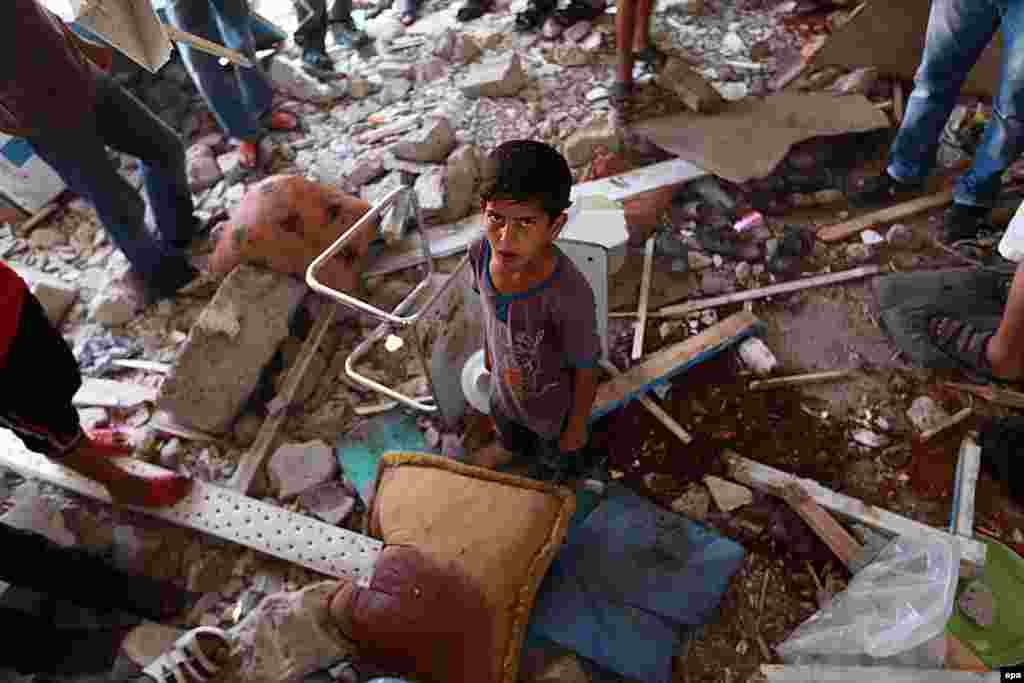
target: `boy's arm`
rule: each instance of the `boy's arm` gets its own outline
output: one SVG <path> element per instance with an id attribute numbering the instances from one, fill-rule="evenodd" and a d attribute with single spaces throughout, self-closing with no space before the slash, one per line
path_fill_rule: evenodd
<path id="1" fill-rule="evenodd" d="M 588 423 L 595 399 L 598 387 L 598 369 L 593 367 L 576 367 L 574 372 L 572 400 L 565 428 L 560 438 L 559 445 L 561 452 L 566 453 L 581 449 L 587 444 L 589 435 L 588 428 Z"/>

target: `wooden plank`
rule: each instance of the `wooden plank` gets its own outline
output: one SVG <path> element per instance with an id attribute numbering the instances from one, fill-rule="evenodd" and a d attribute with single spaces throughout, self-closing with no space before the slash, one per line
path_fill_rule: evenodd
<path id="1" fill-rule="evenodd" d="M 259 470 L 275 444 L 279 430 L 287 416 L 287 410 L 282 409 L 277 411 L 271 410 L 260 429 L 252 446 L 242 458 L 230 483 L 230 487 L 248 495 Z M 292 401 L 307 372 L 313 357 L 336 318 L 339 306 L 329 305 L 321 307 L 320 316 L 304 342 L 299 354 L 274 402 L 286 408 Z"/>
<path id="2" fill-rule="evenodd" d="M 960 448 L 955 481 L 955 488 L 951 516 L 951 533 L 967 537 L 973 537 L 974 531 L 976 489 L 980 470 L 981 458 L 981 447 L 969 436 L 963 440 Z"/>
<path id="3" fill-rule="evenodd" d="M 948 539 L 953 537 L 946 532 L 898 515 L 887 510 L 866 504 L 862 501 L 828 489 L 813 480 L 799 478 L 749 459 L 726 453 L 722 455 L 733 479 L 764 492 L 779 496 L 787 485 L 796 483 L 818 504 L 832 512 L 894 535 L 922 536 L 935 535 Z M 962 560 L 962 573 L 965 565 L 969 575 L 984 565 L 987 546 L 973 539 L 957 537 Z"/>
<path id="4" fill-rule="evenodd" d="M 923 669 L 911 668 L 835 666 L 823 664 L 801 665 L 778 665 L 762 664 L 761 671 L 769 682 L 804 683 L 873 683 L 881 681 L 885 683 L 995 683 L 1000 680 L 1000 672 L 986 672 L 960 671 L 945 669 Z"/>
<path id="5" fill-rule="evenodd" d="M 893 83 L 893 98 L 894 108 L 893 113 L 895 124 L 897 128 L 901 125 L 904 116 L 905 106 L 904 91 L 902 79 L 896 78 Z"/>
<path id="6" fill-rule="evenodd" d="M 874 264 L 836 273 L 832 273 L 740 292 L 699 300 L 663 308 L 657 313 L 658 317 L 676 317 L 709 308 L 779 295 L 816 287 L 840 283 L 872 276 L 880 272 L 880 268 Z"/>
<path id="7" fill-rule="evenodd" d="M 655 386 L 665 383 L 672 377 L 716 355 L 725 349 L 760 331 L 764 324 L 750 312 L 742 311 L 723 320 L 700 333 L 683 341 L 652 354 L 640 364 L 599 386 L 591 417 L 595 419 L 644 394 Z"/>
<path id="8" fill-rule="evenodd" d="M 97 406 L 109 408 L 132 408 L 147 402 L 155 403 L 158 389 L 140 384 L 93 378 L 85 378 L 80 388 L 73 397 L 73 406 Z"/>
<path id="9" fill-rule="evenodd" d="M 252 63 L 244 54 L 196 35 L 183 31 L 170 24 L 163 24 L 169 40 L 188 44 L 194 48 L 225 59 L 237 65 L 249 68 L 253 67 Z"/>
<path id="10" fill-rule="evenodd" d="M 797 386 L 820 382 L 832 381 L 845 378 L 853 374 L 854 370 L 849 369 L 845 370 L 828 371 L 789 376 L 764 380 L 756 380 L 751 382 L 748 388 L 751 390 L 766 390 L 780 387 Z"/>
<path id="11" fill-rule="evenodd" d="M 866 229 L 885 223 L 892 223 L 912 215 L 947 205 L 953 201 L 953 190 L 949 190 L 919 198 L 869 213 L 847 221 L 833 225 L 822 227 L 817 233 L 817 237 L 822 240 L 828 242 L 843 240 Z"/>
<path id="12" fill-rule="evenodd" d="M 61 207 L 56 203 L 51 203 L 37 211 L 27 220 L 17 226 L 17 230 L 22 237 L 27 237 L 31 231 L 45 221 Z"/>
<path id="13" fill-rule="evenodd" d="M 794 483 L 783 488 L 783 498 L 787 503 L 810 527 L 833 552 L 839 560 L 852 571 L 856 571 L 864 551 L 864 547 L 822 507 L 817 503 L 798 484 Z"/>
<path id="14" fill-rule="evenodd" d="M 631 358 L 638 361 L 643 355 L 643 348 L 647 319 L 655 242 L 655 238 L 653 235 L 646 240 L 640 294 L 638 305 L 638 312 L 639 318 L 636 323 Z"/>
<path id="15" fill-rule="evenodd" d="M 693 440 L 692 436 L 658 404 L 646 394 L 642 394 L 636 398 L 641 404 L 645 408 L 671 432 L 685 444 L 689 445 Z M 621 376 L 621 371 L 608 361 L 603 360 L 599 362 L 603 368 L 615 377 Z"/>
<path id="16" fill-rule="evenodd" d="M 998 388 L 992 385 L 977 385 L 949 382 L 943 384 L 948 387 L 965 391 L 973 395 L 995 404 L 1013 408 L 1024 409 L 1024 393 Z"/>

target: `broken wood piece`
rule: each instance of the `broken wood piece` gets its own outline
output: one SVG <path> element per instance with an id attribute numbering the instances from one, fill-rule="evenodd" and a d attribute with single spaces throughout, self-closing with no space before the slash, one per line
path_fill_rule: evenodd
<path id="1" fill-rule="evenodd" d="M 1024 409 L 1024 393 L 1005 389 L 998 388 L 992 385 L 978 385 L 950 382 L 945 382 L 944 386 L 964 391 L 995 404 L 1010 407 Z"/>
<path id="2" fill-rule="evenodd" d="M 657 385 L 665 383 L 672 377 L 718 354 L 724 350 L 763 329 L 763 323 L 749 312 L 739 312 L 706 329 L 700 333 L 650 355 L 642 362 L 599 386 L 591 416 L 593 421 L 647 392 Z"/>
<path id="3" fill-rule="evenodd" d="M 254 66 L 249 58 L 237 51 L 195 35 L 181 30 L 170 24 L 163 24 L 168 40 L 185 43 L 201 51 L 223 58 L 237 65 L 250 68 Z"/>
<path id="4" fill-rule="evenodd" d="M 789 376 L 764 380 L 756 380 L 751 382 L 748 388 L 751 390 L 765 390 L 789 386 L 796 386 L 814 383 L 832 381 L 846 378 L 855 372 L 851 369 L 844 370 L 827 371 Z"/>
<path id="5" fill-rule="evenodd" d="M 113 366 L 132 369 L 136 369 L 161 374 L 168 374 L 171 370 L 171 364 L 152 361 L 129 359 L 116 359 L 112 361 Z"/>
<path id="6" fill-rule="evenodd" d="M 645 245 L 643 267 L 638 306 L 638 319 L 636 323 L 631 358 L 638 361 L 643 356 L 643 346 L 648 314 L 648 309 L 655 242 L 655 238 L 653 235 L 647 238 Z"/>
<path id="7" fill-rule="evenodd" d="M 646 409 L 657 419 L 671 432 L 685 444 L 689 445 L 693 440 L 692 436 L 673 418 L 652 399 L 647 394 L 638 396 L 638 400 L 645 409 Z M 601 360 L 600 365 L 615 378 L 622 374 L 620 370 L 606 360 Z"/>
<path id="8" fill-rule="evenodd" d="M 203 442 L 210 442 L 218 440 L 216 436 L 182 425 L 175 420 L 168 412 L 160 410 L 155 413 L 148 424 L 158 431 L 192 441 Z"/>
<path id="9" fill-rule="evenodd" d="M 749 459 L 727 452 L 722 455 L 731 478 L 761 491 L 780 497 L 784 487 L 791 483 L 796 483 L 818 504 L 827 510 L 892 535 L 923 536 L 939 536 L 946 540 L 954 538 L 945 531 L 923 524 L 824 487 L 816 481 L 803 479 Z M 976 570 L 984 566 L 987 546 L 975 540 L 956 536 L 961 555 L 961 574 L 973 576 Z"/>
<path id="10" fill-rule="evenodd" d="M 29 233 L 50 217 L 60 208 L 59 204 L 53 202 L 36 211 L 29 219 L 17 226 L 17 230 L 23 237 L 27 237 Z"/>
<path id="11" fill-rule="evenodd" d="M 230 483 L 230 487 L 248 495 L 259 470 L 275 445 L 278 433 L 287 415 L 287 410 L 281 410 L 266 418 L 252 446 L 242 458 Z M 310 366 L 313 357 L 336 318 L 338 307 L 330 305 L 321 307 L 319 318 L 307 337 L 275 400 L 280 398 L 287 407 L 293 400 Z"/>
<path id="12" fill-rule="evenodd" d="M 793 482 L 785 486 L 782 491 L 784 500 L 808 525 L 846 567 L 854 571 L 857 566 L 858 559 L 863 555 L 864 547 L 823 508 L 810 497 L 797 483 Z"/>
<path id="13" fill-rule="evenodd" d="M 779 295 L 816 287 L 840 283 L 872 276 L 880 272 L 879 266 L 869 265 L 840 272 L 816 276 L 788 282 L 685 303 L 662 308 L 657 315 L 661 317 L 671 317 L 684 315 L 709 308 Z"/>
<path id="14" fill-rule="evenodd" d="M 970 406 L 959 411 L 951 417 L 945 422 L 928 431 L 922 432 L 918 438 L 921 442 L 925 442 L 942 432 L 959 424 L 968 418 L 973 414 L 973 410 Z"/>
<path id="15" fill-rule="evenodd" d="M 706 475 L 703 480 L 718 508 L 723 512 L 730 512 L 753 502 L 752 492 L 746 487 L 712 475 Z"/>
<path id="16" fill-rule="evenodd" d="M 82 385 L 73 397 L 73 405 L 82 407 L 95 406 L 110 408 L 133 408 L 147 402 L 155 403 L 158 389 L 140 384 L 111 380 L 91 378 L 84 378 Z"/>
<path id="17" fill-rule="evenodd" d="M 956 472 L 954 492 L 951 515 L 951 533 L 967 537 L 974 537 L 974 527 L 976 491 L 980 469 L 981 459 L 981 447 L 969 436 L 963 440 L 960 448 Z"/>
<path id="18" fill-rule="evenodd" d="M 825 664 L 795 665 L 783 665 L 761 664 L 761 672 L 769 683 L 867 683 L 875 681 L 883 681 L 887 683 L 996 683 L 1000 680 L 998 672 L 984 673 L 943 669 L 922 669 L 914 668 L 837 666 Z"/>
<path id="19" fill-rule="evenodd" d="M 912 215 L 947 205 L 953 201 L 953 193 L 951 189 L 939 193 L 923 197 L 872 212 L 844 222 L 824 227 L 818 230 L 817 237 L 826 242 L 838 241 L 859 233 L 864 230 L 881 224 L 892 223 Z"/>
<path id="20" fill-rule="evenodd" d="M 903 83 L 901 79 L 898 78 L 893 81 L 893 105 L 894 103 L 893 113 L 894 121 L 897 128 L 901 125 L 904 115 L 904 111 L 905 105 Z"/>

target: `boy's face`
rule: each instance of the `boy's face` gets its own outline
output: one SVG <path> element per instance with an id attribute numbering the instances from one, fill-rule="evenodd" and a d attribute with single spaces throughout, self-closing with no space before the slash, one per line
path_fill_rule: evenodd
<path id="1" fill-rule="evenodd" d="M 486 235 L 491 247 L 493 263 L 503 270 L 511 272 L 524 271 L 535 265 L 562 230 L 567 218 L 566 214 L 553 218 L 536 203 L 500 200 L 483 201 L 481 205 Z"/>

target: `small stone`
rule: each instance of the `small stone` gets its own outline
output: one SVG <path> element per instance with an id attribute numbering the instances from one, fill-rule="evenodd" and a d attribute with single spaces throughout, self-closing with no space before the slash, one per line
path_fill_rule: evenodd
<path id="1" fill-rule="evenodd" d="M 742 52 L 747 48 L 742 38 L 735 32 L 729 32 L 723 37 L 721 44 L 722 51 L 729 54 L 736 54 Z"/>
<path id="2" fill-rule="evenodd" d="M 237 419 L 233 428 L 233 434 L 236 441 L 240 446 L 245 447 L 251 446 L 255 441 L 264 421 L 260 415 L 253 413 L 245 413 Z"/>
<path id="3" fill-rule="evenodd" d="M 435 58 L 416 64 L 414 68 L 414 78 L 417 83 L 429 83 L 441 79 L 447 74 L 448 66 L 442 59 Z"/>
<path id="4" fill-rule="evenodd" d="M 364 154 L 356 158 L 351 158 L 350 170 L 346 173 L 346 177 L 349 183 L 354 187 L 359 188 L 379 178 L 385 174 L 385 168 L 381 155 L 377 154 Z"/>
<path id="5" fill-rule="evenodd" d="M 887 232 L 885 238 L 887 242 L 896 248 L 903 249 L 913 249 L 920 246 L 920 241 L 916 233 L 908 226 L 902 223 L 898 223 L 891 226 Z"/>
<path id="6" fill-rule="evenodd" d="M 715 259 L 702 252 L 692 251 L 686 254 L 686 262 L 690 269 L 694 271 L 701 270 L 711 267 L 715 262 Z"/>
<path id="7" fill-rule="evenodd" d="M 871 449 L 881 448 L 889 444 L 889 438 L 866 429 L 858 429 L 851 433 L 852 440 L 859 445 Z"/>
<path id="8" fill-rule="evenodd" d="M 240 159 L 238 151 L 231 151 L 216 158 L 216 163 L 222 174 L 223 178 L 228 184 L 232 184 L 236 183 L 247 173 L 247 169 L 240 164 Z"/>
<path id="9" fill-rule="evenodd" d="M 433 426 L 429 426 L 424 434 L 424 437 L 428 446 L 431 448 L 436 448 L 441 442 L 441 433 Z"/>
<path id="10" fill-rule="evenodd" d="M 414 187 L 420 208 L 424 215 L 424 220 L 436 223 L 445 207 L 445 171 L 440 168 L 419 176 L 416 181 Z"/>
<path id="11" fill-rule="evenodd" d="M 593 31 L 580 43 L 580 47 L 586 51 L 591 52 L 601 49 L 603 42 L 603 33 L 597 31 Z"/>
<path id="12" fill-rule="evenodd" d="M 547 54 L 548 58 L 554 63 L 562 66 L 573 67 L 583 66 L 589 64 L 592 58 L 591 52 L 581 46 L 565 45 L 558 45 Z"/>
<path id="13" fill-rule="evenodd" d="M 592 26 L 590 22 L 586 21 L 579 21 L 572 25 L 564 31 L 563 36 L 567 41 L 574 43 L 580 42 L 592 31 Z"/>
<path id="14" fill-rule="evenodd" d="M 549 40 L 553 40 L 563 33 L 564 27 L 558 20 L 553 17 L 549 17 L 542 26 L 541 33 L 543 37 Z"/>
<path id="15" fill-rule="evenodd" d="M 518 54 L 512 53 L 511 55 L 483 62 L 472 67 L 468 75 L 460 84 L 460 89 L 465 96 L 470 98 L 485 97 L 510 97 L 519 93 L 527 83 L 528 77 L 521 64 Z"/>
<path id="16" fill-rule="evenodd" d="M 914 400 L 906 412 L 908 418 L 918 431 L 922 432 L 930 430 L 948 421 L 951 416 L 938 403 L 928 396 L 920 396 Z"/>
<path id="17" fill-rule="evenodd" d="M 707 489 L 699 484 L 695 484 L 690 487 L 680 496 L 673 501 L 671 505 L 672 510 L 689 518 L 697 520 L 703 520 L 706 516 L 710 507 L 710 495 Z"/>
<path id="18" fill-rule="evenodd" d="M 732 102 L 744 99 L 749 93 L 749 88 L 745 82 L 727 82 L 718 84 L 715 86 L 722 98 L 727 101 Z"/>
<path id="19" fill-rule="evenodd" d="M 714 272 L 707 272 L 702 275 L 701 284 L 701 288 L 705 295 L 712 296 L 732 291 L 733 287 L 732 278 L 722 274 Z"/>
<path id="20" fill-rule="evenodd" d="M 450 154 L 447 160 L 445 172 L 445 189 L 447 205 L 443 217 L 444 222 L 455 222 L 467 216 L 472 212 L 476 193 L 476 189 L 480 174 L 480 161 L 476 147 L 472 145 L 463 145 Z"/>
<path id="21" fill-rule="evenodd" d="M 779 239 L 774 237 L 765 241 L 765 261 L 771 261 L 776 256 L 780 243 Z"/>
<path id="22" fill-rule="evenodd" d="M 187 153 L 187 176 L 190 190 L 195 194 L 213 186 L 222 179 L 223 174 L 212 148 L 206 145 L 194 144 L 189 149 Z"/>
<path id="23" fill-rule="evenodd" d="M 67 238 L 63 232 L 55 228 L 38 228 L 32 232 L 29 241 L 30 246 L 35 249 L 47 249 L 67 243 Z"/>
<path id="24" fill-rule="evenodd" d="M 752 502 L 753 496 L 750 490 L 743 486 L 708 474 L 703 481 L 707 486 L 713 499 L 720 510 L 724 512 L 729 512 Z"/>
<path id="25" fill-rule="evenodd" d="M 171 470 L 177 470 L 183 450 L 181 442 L 179 438 L 175 437 L 165 443 L 161 449 L 159 458 L 161 466 Z"/>
<path id="26" fill-rule="evenodd" d="M 360 77 L 354 77 L 350 79 L 349 94 L 353 99 L 360 100 L 369 96 L 373 90 L 371 83 L 367 79 Z"/>
<path id="27" fill-rule="evenodd" d="M 869 229 L 861 231 L 860 235 L 862 242 L 867 245 L 872 245 L 879 244 L 885 241 L 885 239 L 881 234 L 874 230 Z"/>
<path id="28" fill-rule="evenodd" d="M 587 92 L 585 97 L 588 102 L 595 102 L 600 100 L 607 99 L 610 95 L 610 91 L 604 87 L 598 86 Z"/>
<path id="29" fill-rule="evenodd" d="M 337 525 L 344 521 L 351 513 L 355 505 L 355 499 L 349 490 L 341 482 L 329 481 L 303 492 L 297 500 L 301 506 L 328 524 Z"/>
<path id="30" fill-rule="evenodd" d="M 778 365 L 778 360 L 768 346 L 760 338 L 752 337 L 740 344 L 738 348 L 738 354 L 746 366 L 759 376 L 768 376 Z"/>
<path id="31" fill-rule="evenodd" d="M 621 146 L 621 132 L 610 120 L 606 115 L 596 117 L 587 125 L 573 133 L 565 142 L 563 152 L 570 165 L 574 167 L 583 165 L 592 161 L 598 147 L 603 147 L 612 152 L 618 151 Z"/>
<path id="32" fill-rule="evenodd" d="M 712 261 L 713 265 L 716 269 L 722 267 L 724 263 L 724 258 L 718 254 L 714 254 L 712 257 Z"/>
<path id="33" fill-rule="evenodd" d="M 744 260 L 736 265 L 735 270 L 735 275 L 738 282 L 745 283 L 751 279 L 752 275 L 752 266 Z"/>
<path id="34" fill-rule="evenodd" d="M 302 443 L 293 443 L 280 446 L 268 462 L 267 467 L 271 480 L 276 485 L 279 499 L 288 499 L 296 496 L 336 477 L 339 472 L 339 466 L 331 448 L 321 440 Z"/>
<path id="35" fill-rule="evenodd" d="M 590 683 L 590 679 L 574 653 L 567 653 L 551 661 L 532 679 L 533 683 Z"/>
<path id="36" fill-rule="evenodd" d="M 851 264 L 859 264 L 871 261 L 874 257 L 874 252 L 871 246 L 861 243 L 854 243 L 846 246 L 846 257 Z"/>
<path id="37" fill-rule="evenodd" d="M 422 163 L 436 163 L 445 160 L 455 147 L 456 143 L 454 131 L 448 119 L 444 117 L 428 118 L 419 129 L 406 135 L 403 139 L 392 148 L 392 152 L 397 158 Z"/>
<path id="38" fill-rule="evenodd" d="M 404 78 L 392 78 L 384 81 L 378 95 L 378 99 L 383 107 L 405 98 L 412 88 L 412 82 Z"/>
<path id="39" fill-rule="evenodd" d="M 90 305 L 89 315 L 92 320 L 105 326 L 119 326 L 131 321 L 136 317 L 136 303 L 131 300 L 126 292 L 120 291 L 115 288 L 111 288 L 95 296 Z"/>

